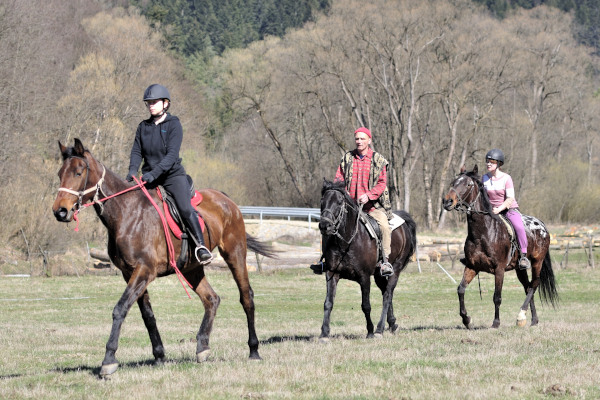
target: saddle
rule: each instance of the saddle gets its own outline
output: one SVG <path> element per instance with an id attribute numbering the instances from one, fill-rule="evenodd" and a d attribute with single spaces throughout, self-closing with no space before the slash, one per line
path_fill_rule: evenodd
<path id="1" fill-rule="evenodd" d="M 376 240 L 378 253 L 377 257 L 378 261 L 383 253 L 381 237 L 381 230 L 379 225 L 373 217 L 366 213 L 361 214 L 360 220 L 364 225 L 368 232 L 371 238 Z M 388 220 L 392 232 L 399 227 L 406 221 L 397 214 L 393 214 L 392 218 Z"/>
<path id="2" fill-rule="evenodd" d="M 177 239 L 182 240 L 181 251 L 177 263 L 177 267 L 181 269 L 187 263 L 188 257 L 188 240 L 190 238 L 187 232 L 188 228 L 184 224 L 173 198 L 160 184 L 156 189 L 158 197 L 163 203 L 163 211 L 170 230 Z M 191 200 L 191 204 L 194 208 L 202 202 L 203 198 L 202 194 L 194 189 L 192 178 L 187 174 L 187 178 L 190 185 L 190 192 L 192 196 Z M 196 211 L 202 231 L 203 233 L 206 228 L 205 222 L 199 213 Z"/>
<path id="3" fill-rule="evenodd" d="M 170 229 L 174 236 L 178 239 L 187 238 L 187 228 L 183 222 L 183 221 L 172 197 L 160 184 L 156 189 L 158 196 L 163 202 L 163 210 Z M 194 191 L 191 199 L 191 203 L 194 208 L 201 203 L 203 198 L 200 192 Z M 197 211 L 199 222 L 203 233 L 205 230 L 205 224 L 203 219 Z"/>

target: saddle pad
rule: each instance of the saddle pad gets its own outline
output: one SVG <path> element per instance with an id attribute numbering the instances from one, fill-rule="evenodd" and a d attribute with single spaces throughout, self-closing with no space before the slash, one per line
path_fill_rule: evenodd
<path id="1" fill-rule="evenodd" d="M 173 234 L 177 239 L 181 240 L 182 236 L 182 231 L 178 224 L 175 221 L 169 209 L 167 202 L 163 199 L 159 188 L 157 188 L 157 192 L 158 196 L 163 202 L 163 208 L 166 219 L 169 226 Z M 203 198 L 201 192 L 195 191 L 194 195 L 191 200 L 191 203 L 194 208 L 201 203 Z M 205 225 L 204 221 L 198 213 L 199 222 L 203 233 L 205 230 Z"/>
<path id="2" fill-rule="evenodd" d="M 389 222 L 391 230 L 392 231 L 401 226 L 405 221 L 403 218 L 396 214 L 393 214 L 393 218 L 390 219 Z"/>
<path id="3" fill-rule="evenodd" d="M 515 232 L 513 227 L 508 218 L 501 214 L 498 214 L 503 222 L 505 224 L 512 242 L 515 238 Z"/>
<path id="4" fill-rule="evenodd" d="M 375 239 L 379 236 L 379 227 L 375 219 L 365 214 L 365 218 L 361 218 L 361 219 L 365 226 L 371 237 Z M 403 218 L 394 213 L 392 218 L 388 220 L 390 227 L 391 231 L 392 231 L 401 226 L 405 221 Z"/>

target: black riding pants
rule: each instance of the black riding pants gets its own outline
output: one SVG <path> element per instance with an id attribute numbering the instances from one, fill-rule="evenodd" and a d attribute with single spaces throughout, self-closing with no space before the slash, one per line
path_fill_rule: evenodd
<path id="1" fill-rule="evenodd" d="M 174 200 L 181 217 L 185 222 L 187 226 L 191 225 L 188 219 L 195 211 L 191 204 L 191 192 L 190 185 L 185 174 L 180 174 L 176 175 L 171 175 L 161 180 L 160 184 L 170 193 Z"/>

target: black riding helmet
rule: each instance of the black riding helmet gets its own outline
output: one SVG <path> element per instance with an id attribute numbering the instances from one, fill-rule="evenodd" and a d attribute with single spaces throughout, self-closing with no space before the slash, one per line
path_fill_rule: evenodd
<path id="1" fill-rule="evenodd" d="M 498 149 L 491 149 L 486 155 L 486 160 L 489 159 L 498 161 L 498 162 L 500 166 L 504 164 L 505 157 L 502 151 Z"/>
<path id="2" fill-rule="evenodd" d="M 170 101 L 170 95 L 166 87 L 159 84 L 152 84 L 144 91 L 143 101 L 162 99 L 166 99 Z"/>

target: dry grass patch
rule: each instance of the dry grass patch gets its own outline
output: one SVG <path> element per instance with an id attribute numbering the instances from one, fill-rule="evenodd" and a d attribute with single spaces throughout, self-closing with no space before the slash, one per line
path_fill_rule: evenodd
<path id="1" fill-rule="evenodd" d="M 312 275 L 308 269 L 295 269 L 250 275 L 255 295 L 261 362 L 248 361 L 246 321 L 235 285 L 228 271 L 209 271 L 209 280 L 222 299 L 211 338 L 212 353 L 207 363 L 195 363 L 195 337 L 204 311 L 198 299 L 189 300 L 175 277 L 156 280 L 149 288 L 153 306 L 169 361 L 161 366 L 153 366 L 148 336 L 136 306 L 132 309 L 123 326 L 118 356 L 122 367 L 106 382 L 97 378 L 111 324 L 111 311 L 126 285 L 116 276 L 13 279 L 0 278 L 2 317 L 0 344 L 4 356 L 0 368 L 0 397 L 5 399 L 104 398 L 279 399 L 432 399 L 503 399 L 509 397 L 532 400 L 551 397 L 584 399 L 600 398 L 597 369 L 600 346 L 599 270 L 573 269 L 556 272 L 562 300 L 559 309 L 539 305 L 540 326 L 517 328 L 514 321 L 524 295 L 514 273 L 506 274 L 500 329 L 489 329 L 493 318 L 493 281 L 490 276 L 481 276 L 482 301 L 475 281 L 466 293 L 467 307 L 477 329 L 469 331 L 461 327 L 455 284 L 434 266 L 424 266 L 421 275 L 412 267 L 402 276 L 393 301 L 400 329 L 379 339 L 367 340 L 364 319 L 360 306 L 360 290 L 356 283 L 345 281 L 340 283 L 331 321 L 332 339 L 328 344 L 318 343 L 326 288 L 324 277 Z M 379 319 L 381 296 L 376 287 L 372 291 L 372 318 Z M 458 280 L 460 273 L 453 270 L 452 275 Z"/>

